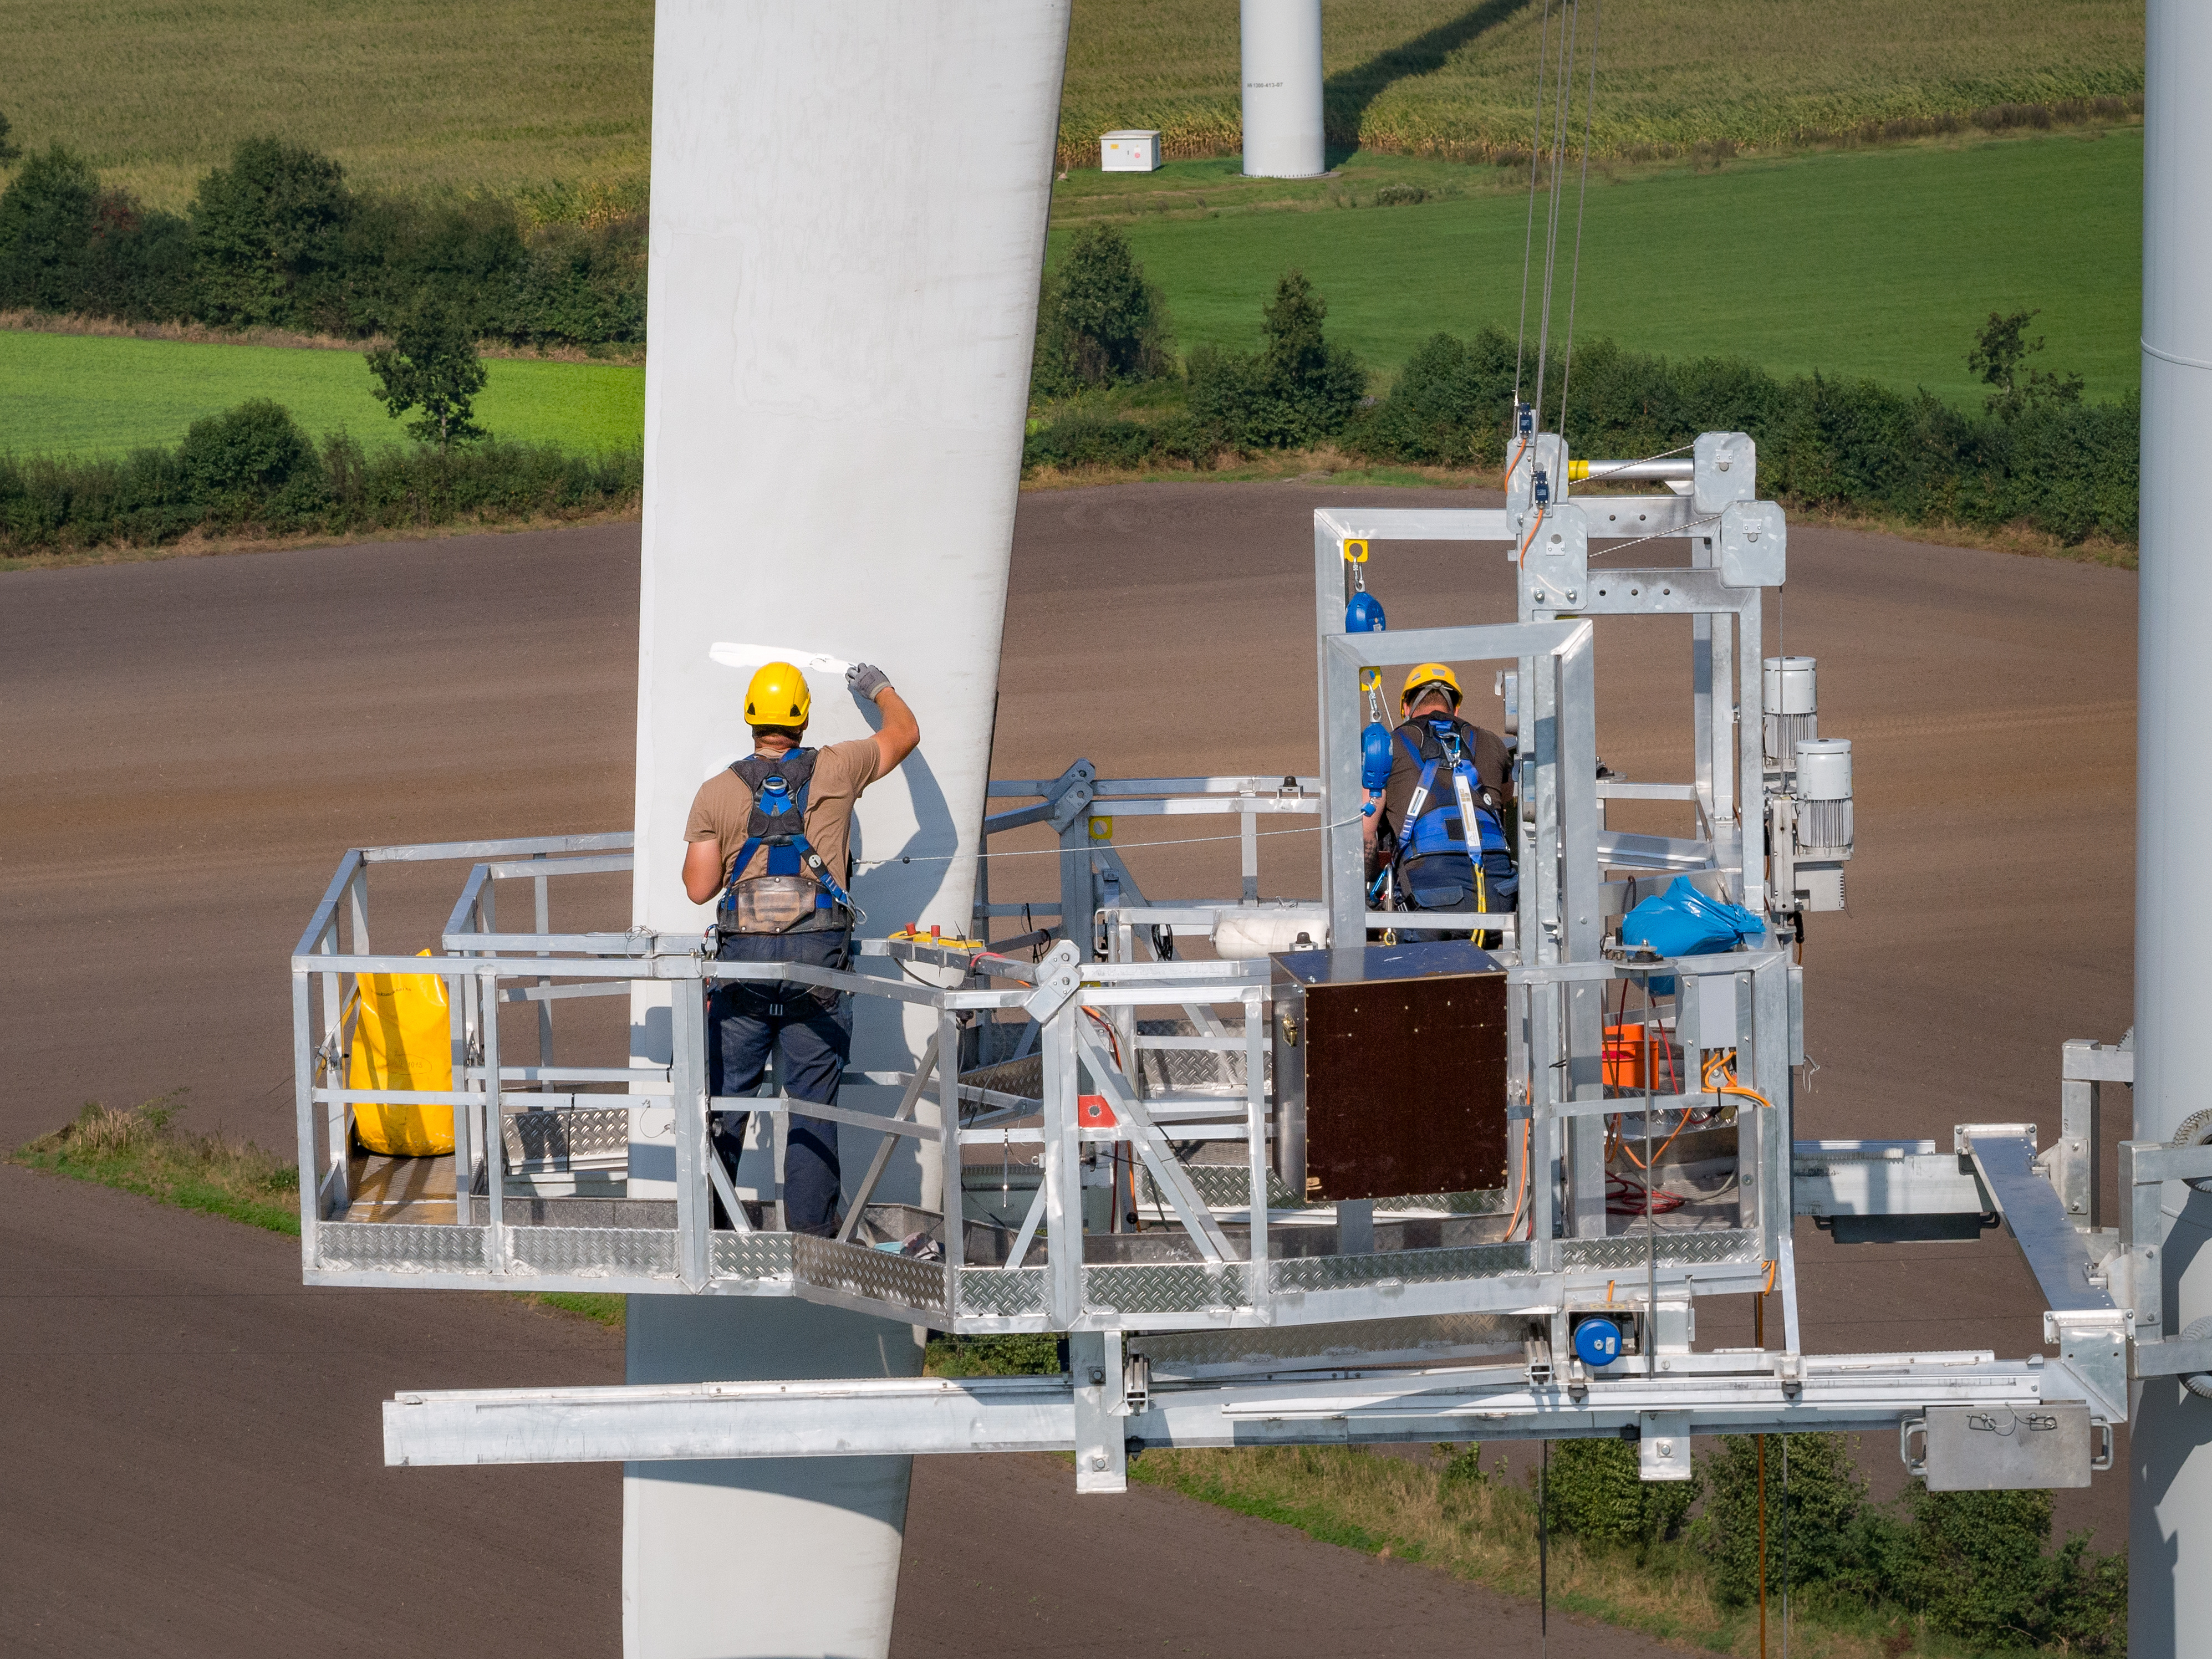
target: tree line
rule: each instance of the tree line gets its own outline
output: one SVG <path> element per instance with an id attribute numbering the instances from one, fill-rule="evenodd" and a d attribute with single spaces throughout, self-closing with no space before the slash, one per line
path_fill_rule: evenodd
<path id="1" fill-rule="evenodd" d="M 1906 394 L 1873 380 L 1815 374 L 1783 379 L 1748 362 L 1714 357 L 1674 361 L 1598 340 L 1577 349 L 1571 380 L 1559 352 L 1545 366 L 1544 427 L 1565 432 L 1577 456 L 1632 458 L 1675 450 L 1705 430 L 1743 430 L 1759 444 L 1761 491 L 1790 505 L 1990 528 L 2023 524 L 2073 545 L 2094 537 L 2131 545 L 2136 538 L 2139 409 L 2136 393 L 2113 403 L 2087 402 L 2079 376 L 2051 373 L 2033 362 L 2045 343 L 2027 334 L 2034 313 L 1991 313 L 1966 357 L 1989 391 L 1982 410 L 1960 410 L 1923 390 Z M 1468 468 L 1503 466 L 1514 397 L 1538 379 L 1511 333 L 1487 324 L 1467 341 L 1440 332 L 1419 346 L 1381 398 L 1367 396 L 1368 369 L 1323 335 L 1328 304 L 1300 271 L 1285 272 L 1262 314 L 1262 349 L 1245 355 L 1201 346 L 1178 362 L 1164 301 L 1115 229 L 1100 225 L 1079 231 L 1046 282 L 1040 312 L 1026 469 L 1212 465 L 1226 456 L 1329 445 L 1357 460 Z"/>
<path id="2" fill-rule="evenodd" d="M 643 214 L 614 215 L 594 225 L 527 222 L 515 202 L 489 197 L 425 202 L 355 191 L 337 161 L 310 149 L 259 137 L 238 143 L 228 164 L 207 173 L 183 215 L 146 206 L 125 190 L 103 183 L 88 161 L 57 142 L 22 160 L 0 197 L 0 307 L 153 322 L 191 321 L 218 327 L 258 327 L 354 337 L 394 334 L 428 305 L 457 319 L 473 337 L 529 346 L 635 343 L 644 340 L 646 229 Z M 15 149 L 1 126 L 0 149 Z"/>
<path id="3" fill-rule="evenodd" d="M 1931 1492 L 1917 1479 L 1892 1504 L 1874 1504 L 1844 1434 L 1796 1434 L 1767 1438 L 1763 1467 L 1757 1437 L 1721 1436 L 1688 1483 L 1643 1483 L 1635 1445 L 1618 1440 L 1567 1440 L 1551 1446 L 1544 1495 L 1544 1518 L 1552 1528 L 1650 1564 L 1658 1547 L 1677 1539 L 1707 1563 L 1722 1603 L 1748 1607 L 1759 1598 L 1762 1565 L 1769 1605 L 1778 1609 L 1785 1589 L 1826 1622 L 1848 1626 L 1867 1620 L 1917 1623 L 1988 1653 L 2034 1651 L 2119 1656 L 2125 1652 L 2127 1557 L 2092 1550 L 2087 1533 L 2076 1533 L 2052 1548 L 2054 1503 L 2048 1491 Z M 1457 1450 L 1446 1467 L 1446 1481 L 1485 1482 L 1479 1446 Z"/>
<path id="4" fill-rule="evenodd" d="M 468 444 L 440 445 L 433 433 L 424 445 L 369 451 L 343 430 L 314 441 L 279 404 L 254 400 L 193 422 L 179 444 L 143 447 L 120 458 L 0 457 L 0 549 L 67 550 L 109 544 L 159 546 L 190 534 L 334 534 L 464 523 L 576 518 L 635 507 L 641 495 L 641 453 L 635 449 L 594 457 L 484 437 Z"/>

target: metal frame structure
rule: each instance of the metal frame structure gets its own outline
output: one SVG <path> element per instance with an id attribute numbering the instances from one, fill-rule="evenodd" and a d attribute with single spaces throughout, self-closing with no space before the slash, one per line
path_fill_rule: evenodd
<path id="1" fill-rule="evenodd" d="M 628 867 L 623 836 L 356 850 L 343 860 L 294 957 L 305 1273 L 310 1283 L 793 1297 L 956 1333 L 1063 1333 L 1070 1370 L 1054 1379 L 789 1382 L 404 1395 L 386 1407 L 387 1458 L 400 1463 L 849 1455 L 1035 1448 L 1076 1451 L 1080 1489 L 1117 1490 L 1133 1447 L 1638 1435 L 1648 1479 L 1686 1478 L 1689 1433 L 1895 1429 L 1908 1457 L 1953 1480 L 1986 1475 L 1967 1418 L 2055 1430 L 2029 1477 L 2086 1480 L 2128 1413 L 2130 1380 L 2212 1370 L 2212 1344 L 2169 1339 L 2160 1326 L 2155 1215 L 2161 1181 L 2212 1176 L 2212 1150 L 2123 1146 L 2119 1226 L 2094 1214 L 2096 1089 L 2130 1076 L 2127 1049 L 2069 1043 L 2060 1139 L 2039 1152 L 2033 1125 L 1960 1125 L 1953 1143 L 1792 1142 L 1791 1076 L 1802 1057 L 1802 978 L 1787 948 L 1795 916 L 1767 879 L 1767 811 L 1789 795 L 1760 750 L 1759 604 L 1785 568 L 1781 514 L 1752 498 L 1756 453 L 1741 434 L 1707 434 L 1693 461 L 1657 464 L 1669 495 L 1543 501 L 1531 470 L 1567 477 L 1565 447 L 1543 434 L 1513 469 L 1504 512 L 1325 510 L 1315 515 L 1320 775 L 1104 781 L 1084 761 L 1054 779 L 996 782 L 986 836 L 1042 825 L 1058 836 L 1058 906 L 1000 902 L 978 881 L 975 940 L 868 939 L 858 972 L 718 962 L 690 936 L 552 931 L 551 879 Z M 1528 1196 L 1509 1218 L 1504 1189 L 1318 1206 L 1282 1180 L 1288 1130 L 1271 1100 L 1268 963 L 1178 957 L 1173 944 L 1256 908 L 1260 818 L 1317 819 L 1322 901 L 1289 908 L 1324 941 L 1359 943 L 1405 915 L 1369 910 L 1358 805 L 1361 697 L 1384 666 L 1428 660 L 1498 665 L 1517 721 L 1518 912 L 1423 918 L 1507 935 L 1509 1185 Z M 878 1139 L 834 1240 L 776 1231 L 775 1192 L 738 1188 L 708 1149 L 708 1112 L 740 1108 L 775 1118 L 791 1102 L 708 1095 L 705 994 L 717 981 L 791 979 L 933 1010 L 935 1031 L 912 1069 L 855 1079 L 899 1091 L 891 1110 L 805 1107 Z M 1791 1227 L 1802 1213 L 1850 1237 L 1955 1236 L 2003 1220 L 2044 1285 L 2055 1358 L 1961 1353 L 1806 1356 L 1800 1343 Z M 1690 617 L 1694 775 L 1686 785 L 1600 776 L 1593 615 Z M 518 1195 L 503 1120 L 514 1110 L 606 1110 L 661 1100 L 675 1109 L 674 1200 Z M 1517 620 L 1353 635 L 1343 628 L 1347 582 L 1372 549 L 1408 540 L 1502 544 L 1517 568 Z M 453 1105 L 462 1193 L 446 1223 L 348 1219 L 348 1111 L 366 1100 Z M 354 1091 L 340 1083 L 347 975 L 429 971 L 449 982 L 455 1086 L 446 1093 Z M 1685 1224 L 1607 1214 L 1607 1122 L 1699 1111 L 1734 1181 Z M 1241 823 L 1241 893 L 1160 902 L 1142 892 L 1112 838 L 1114 817 L 1226 815 Z M 1620 946 L 1613 927 L 1641 877 L 1673 872 L 1768 917 L 1769 932 L 1729 952 L 1661 960 Z M 556 1066 L 550 1045 L 554 1002 L 629 994 L 641 980 L 671 983 L 674 1061 L 665 1067 Z M 1728 1121 L 1715 1095 L 1607 1085 L 1607 995 L 1632 990 L 1655 1023 L 1669 994 L 1684 1080 L 1730 1051 L 1753 1102 Z M 428 858 L 469 866 L 436 957 L 379 956 L 368 948 L 368 867 Z M 1698 1299 L 1772 1291 L 1782 1298 L 1781 1343 L 1750 1351 L 1697 1348 Z M 936 1162 L 955 1221 L 872 1200 L 897 1147 Z M 1023 1148 L 1031 1184 L 991 1219 L 969 1201 L 971 1157 Z M 1592 568 L 1591 542 L 1688 538 L 1688 568 Z M 1695 820 L 1684 838 L 1608 830 L 1607 801 L 1677 801 Z M 539 1010 L 537 1065 L 502 1055 L 495 1009 L 521 1000 Z M 1594 1313 L 1620 1320 L 1633 1339 L 1613 1364 L 1586 1364 L 1571 1335 Z M 535 928 L 500 932 L 492 895 L 501 878 L 535 884 Z M 989 944 L 990 928 L 1019 915 L 1029 931 Z"/>

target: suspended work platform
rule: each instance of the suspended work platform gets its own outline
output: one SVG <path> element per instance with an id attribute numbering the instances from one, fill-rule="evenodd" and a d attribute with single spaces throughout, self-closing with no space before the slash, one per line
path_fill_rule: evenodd
<path id="1" fill-rule="evenodd" d="M 2044 1147 L 2033 1124 L 1960 1126 L 1944 1142 L 1794 1141 L 1792 1079 L 1803 1058 L 1804 915 L 1841 908 L 1851 838 L 1848 744 L 1819 737 L 1810 659 L 1762 655 L 1762 601 L 1786 574 L 1786 523 L 1756 492 L 1756 450 L 1743 434 L 1707 434 L 1686 460 L 1578 464 L 1575 476 L 1661 483 L 1663 495 L 1567 494 L 1565 445 L 1533 433 L 1515 456 L 1504 511 L 1324 509 L 1315 520 L 1319 774 L 1113 780 L 1079 760 L 1055 778 L 995 782 L 984 838 L 1039 830 L 1056 837 L 1057 901 L 994 894 L 987 860 L 961 928 L 865 939 L 854 972 L 716 961 L 695 934 L 552 927 L 564 878 L 629 868 L 621 834 L 354 850 L 343 860 L 293 958 L 304 1274 L 311 1284 L 797 1297 L 955 1334 L 1059 1333 L 1069 1369 L 1054 1378 L 743 1383 L 404 1395 L 386 1408 L 392 1462 L 609 1461 L 1042 1449 L 1076 1452 L 1080 1486 L 1112 1490 L 1140 1447 L 1636 1435 L 1648 1479 L 1687 1478 L 1691 1433 L 1892 1430 L 1933 1485 L 2075 1485 L 2106 1463 L 2133 1377 L 2212 1371 L 2212 1346 L 2162 1332 L 2150 1225 L 2162 1180 L 2212 1177 L 2212 1148 L 2123 1146 L 2119 1226 L 2094 1215 L 2097 1090 L 2130 1078 L 2126 1049 L 2068 1044 L 2059 1138 Z M 1421 662 L 1492 676 L 1511 756 L 1504 804 L 1520 884 L 1513 907 L 1408 915 L 1370 873 L 1362 761 L 1391 678 Z M 2052 1355 L 1802 1353 L 1792 1238 L 1802 1214 L 1842 1241 L 1975 1236 L 2002 1221 L 2044 1285 Z M 848 1074 L 836 1106 L 709 1094 L 705 1003 L 717 983 L 792 980 L 852 993 L 860 1020 L 904 1022 L 910 1064 Z M 1691 742 L 1676 778 L 1633 781 L 1605 771 L 1596 749 L 1596 616 L 1683 620 Z M 377 975 L 434 975 L 450 1006 L 450 1088 L 383 1091 L 346 1085 L 353 988 Z M 1381 627 L 1393 544 L 1455 543 L 1515 565 L 1516 619 Z M 1214 896 L 1147 896 L 1115 837 L 1151 817 L 1231 819 L 1240 867 Z M 836 1237 L 795 1236 L 781 1226 L 781 1129 L 793 1110 L 839 1122 L 848 1187 Z M 437 948 L 424 958 L 370 948 L 369 876 L 380 864 L 432 860 L 462 872 Z M 365 1104 L 452 1112 L 454 1150 L 442 1184 L 355 1155 L 352 1114 Z M 582 998 L 619 999 L 644 1029 L 665 1007 L 664 1059 L 554 1057 L 558 1009 Z M 1669 955 L 1630 920 L 1679 880 L 1738 931 Z M 1776 1295 L 1779 1342 L 1746 1351 L 1698 1346 L 1701 1299 Z M 1263 900 L 1256 838 L 1291 830 L 1314 837 L 1319 898 Z M 735 1172 L 709 1150 L 710 1113 L 750 1111 L 755 1139 Z M 1688 544 L 1686 564 L 1623 568 L 1592 562 L 1661 538 Z M 532 882 L 537 926 L 502 932 L 494 894 Z"/>

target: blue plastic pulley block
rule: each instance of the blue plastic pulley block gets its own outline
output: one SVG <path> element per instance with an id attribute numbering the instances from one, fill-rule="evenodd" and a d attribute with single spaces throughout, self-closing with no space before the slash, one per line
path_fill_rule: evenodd
<path id="1" fill-rule="evenodd" d="M 1347 607 L 1346 629 L 1347 633 L 1381 632 L 1387 630 L 1383 607 L 1374 595 L 1363 590 L 1355 593 Z"/>
<path id="2" fill-rule="evenodd" d="M 1363 788 L 1372 791 L 1382 790 L 1388 786 L 1393 763 L 1391 728 L 1378 721 L 1368 724 L 1363 730 L 1361 743 Z"/>
<path id="3" fill-rule="evenodd" d="M 1576 1353 L 1588 1366 L 1599 1367 L 1609 1365 L 1620 1357 L 1622 1343 L 1620 1328 L 1611 1318 L 1595 1316 L 1581 1320 L 1573 1329 L 1572 1345 Z"/>

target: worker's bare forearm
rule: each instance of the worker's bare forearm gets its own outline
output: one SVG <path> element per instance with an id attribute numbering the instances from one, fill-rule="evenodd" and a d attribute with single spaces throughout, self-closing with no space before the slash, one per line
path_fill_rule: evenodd
<path id="1" fill-rule="evenodd" d="M 719 842 L 711 839 L 687 843 L 682 873 L 683 884 L 688 897 L 695 904 L 704 904 L 713 898 L 720 888 L 722 872 Z"/>
<path id="2" fill-rule="evenodd" d="M 874 701 L 884 715 L 883 725 L 875 736 L 879 758 L 878 776 L 896 769 L 919 744 L 920 732 L 915 714 L 895 687 L 885 685 L 876 694 Z"/>

